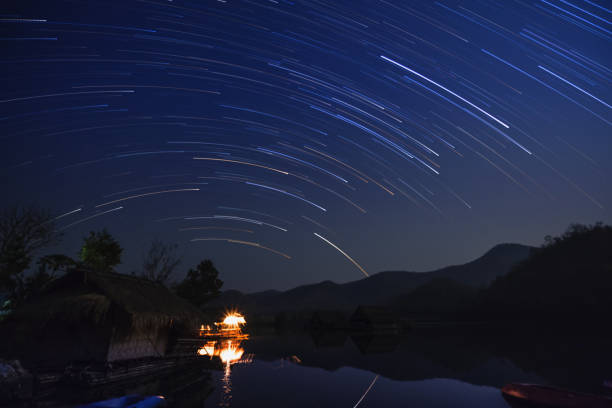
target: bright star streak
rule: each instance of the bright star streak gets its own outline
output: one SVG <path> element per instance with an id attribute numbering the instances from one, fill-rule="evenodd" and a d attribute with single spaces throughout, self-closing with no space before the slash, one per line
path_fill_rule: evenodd
<path id="1" fill-rule="evenodd" d="M 60 215 L 46 222 L 46 223 L 49 222 L 55 221 L 59 219 L 63 218 L 69 215 L 73 214 L 82 210 L 82 207 L 76 209 Z"/>
<path id="2" fill-rule="evenodd" d="M 25 97 L 16 98 L 4 100 L 0 100 L 0 103 L 4 103 L 11 102 L 29 100 L 36 99 L 53 97 L 62 96 L 69 96 L 87 94 L 95 94 L 118 93 L 134 93 L 134 90 L 113 90 L 111 91 L 97 91 L 75 92 L 64 93 L 50 94 L 40 95 Z"/>
<path id="3" fill-rule="evenodd" d="M 353 263 L 366 277 L 369 277 L 369 274 L 352 258 L 346 253 L 334 244 L 322 236 L 317 233 L 314 233 L 314 235 L 321 239 L 330 245 L 338 251 Z"/>
<path id="4" fill-rule="evenodd" d="M 507 61 L 484 49 L 481 49 L 481 51 L 497 60 L 519 72 L 540 84 L 545 87 L 584 109 L 590 113 L 597 117 L 609 125 L 612 125 L 612 123 L 596 113 L 589 109 L 572 98 L 561 92 L 557 90 L 557 89 L 538 79 L 532 75 L 514 65 Z"/>
<path id="5" fill-rule="evenodd" d="M 268 186 L 254 183 L 250 182 L 245 182 L 245 185 L 246 184 L 263 188 L 275 191 L 289 196 L 303 201 L 325 212 L 327 212 L 328 211 L 324 208 L 310 201 L 298 196 L 288 192 Z"/>
<path id="6" fill-rule="evenodd" d="M 178 231 L 182 232 L 186 231 L 201 230 L 224 230 L 238 232 L 254 233 L 254 231 L 250 230 L 237 228 L 221 227 L 206 226 L 202 226 L 200 227 L 191 227 L 179 228 Z"/>
<path id="7" fill-rule="evenodd" d="M 198 182 L 196 183 L 190 182 L 188 183 L 180 183 L 166 184 L 152 185 L 125 190 L 108 194 L 103 196 L 105 198 L 114 196 L 143 190 L 148 189 L 163 187 L 175 186 L 184 185 L 208 185 L 208 183 L 204 182 Z"/>
<path id="8" fill-rule="evenodd" d="M 247 162 L 235 160 L 217 158 L 201 157 L 193 157 L 194 160 L 202 160 L 215 161 L 233 163 L 242 164 L 257 167 L 262 168 L 276 172 L 286 175 L 289 175 L 289 173 L 285 171 L 279 170 L 266 166 Z"/>
<path id="9" fill-rule="evenodd" d="M 575 18 L 601 30 L 610 35 L 612 35 L 612 32 L 598 25 L 593 23 L 590 21 L 579 16 L 564 9 L 549 2 L 545 0 L 539 0 L 542 2 L 552 7 L 565 13 L 570 15 Z"/>
<path id="10" fill-rule="evenodd" d="M 596 97 L 585 90 L 581 88 L 560 76 L 552 72 L 540 65 L 538 65 L 538 67 L 556 78 L 571 86 L 601 103 L 608 108 L 612 108 L 612 106 L 611 106 L 602 100 Z"/>
<path id="11" fill-rule="evenodd" d="M 289 155 L 279 152 L 263 148 L 257 148 L 257 150 L 261 151 L 268 154 L 273 155 L 281 156 L 304 164 L 313 167 L 322 171 L 340 180 L 345 183 L 349 183 L 347 180 L 329 171 L 322 168 L 311 163 Z"/>
<path id="12" fill-rule="evenodd" d="M 506 124 L 492 115 L 470 102 L 464 98 L 443 86 L 432 80 L 407 67 L 393 60 L 381 55 L 381 58 L 396 65 L 433 84 L 451 94 L 487 116 L 506 128 L 508 129 L 509 125 Z"/>
<path id="13" fill-rule="evenodd" d="M 566 1 L 567 0 L 559 0 L 560 2 L 572 7 L 578 10 L 599 20 L 608 24 L 612 24 L 607 20 L 601 17 L 586 10 Z"/>
<path id="14" fill-rule="evenodd" d="M 112 212 L 119 210 L 124 208 L 121 206 L 116 208 L 115 208 L 98 213 L 93 215 L 74 222 L 63 227 L 59 229 L 58 230 L 58 231 L 62 231 L 68 228 L 81 223 L 89 220 L 96 217 Z"/>
<path id="15" fill-rule="evenodd" d="M 94 207 L 96 208 L 108 205 L 119 202 L 136 198 L 167 193 L 178 192 L 196 191 L 200 191 L 200 189 L 198 188 L 192 188 L 188 189 L 184 189 L 166 190 L 148 193 L 145 193 L 122 198 L 97 205 Z"/>
<path id="16" fill-rule="evenodd" d="M 286 229 L 272 224 L 257 220 L 253 219 L 246 218 L 234 216 L 222 215 L 214 215 L 212 216 L 203 216 L 185 217 L 186 220 L 210 219 L 213 220 L 229 220 L 236 221 L 245 222 L 258 225 L 263 225 L 280 230 L 284 232 L 289 231 Z"/>
<path id="17" fill-rule="evenodd" d="M 279 251 L 263 246 L 258 243 L 246 241 L 238 240 L 223 238 L 195 238 L 191 240 L 191 242 L 204 241 L 222 241 L 239 244 L 251 246 L 263 249 L 284 257 L 291 260 L 291 256 Z"/>

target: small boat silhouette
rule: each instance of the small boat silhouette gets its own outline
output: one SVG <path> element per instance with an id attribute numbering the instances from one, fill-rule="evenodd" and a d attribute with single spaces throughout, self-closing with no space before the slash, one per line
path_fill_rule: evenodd
<path id="1" fill-rule="evenodd" d="M 561 408 L 612 408 L 612 398 L 591 394 L 575 392 L 570 390 L 541 385 L 533 384 L 512 383 L 504 386 L 501 391 L 505 399 L 514 407 L 538 407 Z"/>

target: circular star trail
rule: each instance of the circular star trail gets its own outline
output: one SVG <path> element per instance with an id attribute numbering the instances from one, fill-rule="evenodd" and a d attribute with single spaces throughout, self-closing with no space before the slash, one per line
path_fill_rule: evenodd
<path id="1" fill-rule="evenodd" d="M 1 75 L 0 113 L 3 204 L 35 202 L 52 210 L 65 240 L 54 250 L 75 253 L 86 231 L 105 227 L 124 245 L 126 256 L 119 270 L 126 272 L 138 268 L 143 250 L 154 237 L 180 244 L 185 268 L 204 258 L 213 258 L 228 286 L 250 291 L 324 280 L 347 281 L 386 269 L 422 270 L 472 259 L 496 243 L 510 240 L 537 245 L 544 235 L 558 233 L 570 222 L 612 221 L 612 159 L 612 53 L 612 11 L 602 2 L 581 0 L 485 1 L 181 1 L 127 1 L 14 2 L 0 7 Z"/>

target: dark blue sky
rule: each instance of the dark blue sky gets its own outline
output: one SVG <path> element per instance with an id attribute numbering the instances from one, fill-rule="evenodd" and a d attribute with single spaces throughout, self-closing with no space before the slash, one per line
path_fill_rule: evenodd
<path id="1" fill-rule="evenodd" d="M 183 257 L 180 275 L 203 258 L 213 258 L 227 287 L 250 291 L 291 286 L 328 279 L 342 282 L 387 269 L 424 270 L 469 261 L 499 242 L 541 243 L 544 235 L 561 233 L 570 222 L 612 222 L 612 112 L 612 51 L 612 12 L 601 0 L 467 1 L 190 1 L 13 2 L 0 8 L 1 65 L 0 126 L 3 204 L 36 202 L 52 211 L 66 236 L 55 250 L 75 255 L 86 232 L 106 227 L 126 249 L 120 272 L 138 269 L 144 251 L 154 237 L 177 243 Z"/>

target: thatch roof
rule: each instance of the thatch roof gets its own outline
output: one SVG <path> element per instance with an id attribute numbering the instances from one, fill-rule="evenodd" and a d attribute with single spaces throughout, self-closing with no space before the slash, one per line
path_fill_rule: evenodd
<path id="1" fill-rule="evenodd" d="M 317 348 L 324 348 L 341 347 L 345 344 L 348 337 L 348 332 L 345 330 L 315 330 L 311 332 L 311 336 L 314 343 Z"/>
<path id="2" fill-rule="evenodd" d="M 75 323 L 90 322 L 97 326 L 107 324 L 122 329 L 157 328 L 181 325 L 197 328 L 203 321 L 202 312 L 190 303 L 174 294 L 163 285 L 140 278 L 116 273 L 105 273 L 82 270 L 74 270 L 49 284 L 40 297 L 17 311 L 17 317 L 35 324 L 41 329 L 49 323 Z"/>
<path id="3" fill-rule="evenodd" d="M 309 326 L 313 328 L 333 328 L 337 327 L 346 326 L 348 322 L 348 317 L 346 312 L 337 310 L 318 310 L 313 313 L 311 318 L 309 322 Z"/>
<path id="4" fill-rule="evenodd" d="M 351 336 L 352 341 L 353 341 L 362 354 L 388 353 L 394 351 L 398 346 L 400 341 L 399 336 L 386 334 L 387 335 L 355 335 Z"/>

